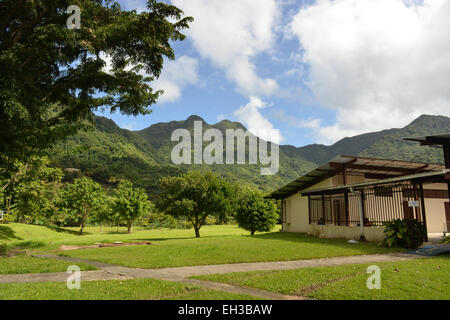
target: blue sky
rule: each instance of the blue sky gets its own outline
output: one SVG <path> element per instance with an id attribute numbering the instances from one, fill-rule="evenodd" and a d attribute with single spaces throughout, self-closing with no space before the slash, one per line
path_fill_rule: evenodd
<path id="1" fill-rule="evenodd" d="M 271 128 L 280 130 L 282 138 L 281 143 L 300 146 L 312 143 L 330 144 L 346 136 L 395 127 L 402 127 L 423 113 L 450 115 L 450 64 L 448 32 L 450 28 L 450 0 L 320 0 L 316 1 L 286 0 L 170 0 L 196 19 L 184 41 L 173 44 L 178 59 L 166 63 L 161 77 L 154 83 L 154 87 L 166 91 L 149 116 L 129 117 L 118 114 L 102 114 L 113 119 L 119 126 L 132 130 L 141 130 L 155 123 L 186 119 L 193 114 L 199 115 L 209 123 L 215 123 L 223 119 L 240 121 L 252 131 Z M 119 1 L 127 9 L 145 10 L 145 0 Z"/>

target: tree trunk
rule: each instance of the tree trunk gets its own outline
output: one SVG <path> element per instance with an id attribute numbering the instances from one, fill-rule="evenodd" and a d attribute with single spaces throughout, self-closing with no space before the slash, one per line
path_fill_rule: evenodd
<path id="1" fill-rule="evenodd" d="M 200 238 L 200 228 L 199 227 L 195 227 L 194 225 L 194 227 L 196 238 Z"/>
<path id="2" fill-rule="evenodd" d="M 102 233 L 102 224 L 100 224 L 100 228 L 99 232 Z"/>
<path id="3" fill-rule="evenodd" d="M 84 227 L 84 223 L 85 222 L 81 223 L 80 231 L 80 235 L 84 234 L 83 233 Z"/>
<path id="4" fill-rule="evenodd" d="M 128 234 L 131 234 L 132 232 L 132 222 L 128 222 L 127 226 L 128 230 Z"/>
<path id="5" fill-rule="evenodd" d="M 253 236 L 254 235 L 256 231 L 251 231 L 251 235 Z"/>

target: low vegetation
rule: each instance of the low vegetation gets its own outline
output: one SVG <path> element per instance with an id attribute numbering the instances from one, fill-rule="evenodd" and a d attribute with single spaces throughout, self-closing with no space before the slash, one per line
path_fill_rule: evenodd
<path id="1" fill-rule="evenodd" d="M 401 247 L 407 249 L 417 249 L 423 243 L 425 238 L 427 234 L 425 226 L 420 222 L 414 219 L 402 220 L 398 219 L 391 222 L 386 223 L 384 233 L 385 237 L 381 244 L 388 247 Z"/>

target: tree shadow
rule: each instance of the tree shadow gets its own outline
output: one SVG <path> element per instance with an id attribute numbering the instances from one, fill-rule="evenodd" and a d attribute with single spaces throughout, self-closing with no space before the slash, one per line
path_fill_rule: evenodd
<path id="1" fill-rule="evenodd" d="M 292 242 L 298 243 L 313 244 L 318 244 L 329 245 L 343 247 L 377 247 L 377 243 L 373 242 L 361 242 L 357 244 L 349 244 L 347 239 L 335 238 L 320 238 L 304 233 L 275 232 L 273 233 L 259 234 L 252 236 L 247 234 L 247 237 L 252 238 L 264 240 L 276 240 Z"/>
<path id="2" fill-rule="evenodd" d="M 40 248 L 46 245 L 44 244 L 46 243 L 39 241 L 25 241 L 27 242 L 22 242 L 16 245 L 15 244 L 15 249 L 33 249 Z"/>
<path id="3" fill-rule="evenodd" d="M 9 227 L 8 226 L 0 225 L 0 240 L 14 240 L 12 239 L 19 240 L 24 240 L 16 235 L 14 230 L 13 230 Z"/>
<path id="4" fill-rule="evenodd" d="M 81 235 L 79 231 L 66 229 L 64 228 L 52 226 L 44 226 L 47 228 L 55 232 L 60 233 L 64 233 L 74 235 Z M 87 232 L 83 232 L 82 236 L 83 235 L 88 235 L 92 233 Z"/>

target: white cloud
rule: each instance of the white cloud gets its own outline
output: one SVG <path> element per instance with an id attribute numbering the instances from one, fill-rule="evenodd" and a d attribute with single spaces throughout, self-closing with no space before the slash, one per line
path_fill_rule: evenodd
<path id="1" fill-rule="evenodd" d="M 274 44 L 276 21 L 280 14 L 278 5 L 275 0 L 228 0 L 224 1 L 200 0 L 171 0 L 172 3 L 180 8 L 189 16 L 193 16 L 195 20 L 187 33 L 194 46 L 201 56 L 210 60 L 225 71 L 228 78 L 236 83 L 240 92 L 249 95 L 256 94 L 269 95 L 275 92 L 278 88 L 276 81 L 269 78 L 261 78 L 256 71 L 252 59 L 259 54 L 270 50 Z"/>
<path id="2" fill-rule="evenodd" d="M 327 127 L 316 127 L 321 123 L 315 122 L 316 129 L 322 141 L 333 142 L 343 137 L 381 129 L 404 126 L 421 114 L 439 114 L 450 115 L 450 42 L 448 33 L 450 29 L 450 0 L 445 0 L 318 0 L 314 5 L 302 7 L 291 23 L 290 30 L 299 40 L 304 51 L 303 60 L 309 67 L 309 80 L 307 84 L 321 104 L 337 111 L 337 121 L 335 125 Z"/>
<path id="3" fill-rule="evenodd" d="M 234 113 L 238 120 L 244 124 L 248 129 L 252 133 L 257 136 L 267 141 L 274 142 L 278 144 L 283 141 L 283 138 L 277 129 L 274 129 L 272 123 L 261 115 L 259 109 L 265 108 L 267 104 L 257 97 L 250 97 L 250 102 L 246 105 L 241 107 L 237 110 Z"/>
<path id="4" fill-rule="evenodd" d="M 166 61 L 160 78 L 156 80 L 152 83 L 155 90 L 164 90 L 164 94 L 159 97 L 158 102 L 161 103 L 173 102 L 177 100 L 181 97 L 181 90 L 188 85 L 198 83 L 198 61 L 195 59 L 185 55 L 173 61 Z"/>
<path id="5" fill-rule="evenodd" d="M 197 59 L 184 55 L 174 60 L 165 60 L 162 72 L 159 78 L 152 82 L 151 85 L 154 90 L 164 90 L 164 93 L 159 97 L 158 102 L 162 104 L 178 100 L 182 95 L 181 90 L 188 85 L 195 84 L 198 82 L 198 63 Z M 100 54 L 101 59 L 105 61 L 105 66 L 103 69 L 104 72 L 110 73 L 112 69 L 112 57 L 104 53 Z M 143 68 L 139 73 L 143 76 L 148 77 L 148 73 L 147 75 Z M 130 71 L 133 66 L 129 65 L 124 69 Z"/>

